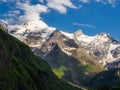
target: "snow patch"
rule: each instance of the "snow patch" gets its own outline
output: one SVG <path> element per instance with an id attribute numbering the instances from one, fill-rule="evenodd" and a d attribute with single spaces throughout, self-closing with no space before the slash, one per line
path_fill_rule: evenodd
<path id="1" fill-rule="evenodd" d="M 60 31 L 60 32 L 71 39 L 75 38 L 74 37 L 72 33 L 68 33 L 63 31 Z"/>
<path id="2" fill-rule="evenodd" d="M 65 51 L 64 49 L 60 49 L 69 56 L 70 56 L 72 55 L 73 54 L 68 51 Z"/>

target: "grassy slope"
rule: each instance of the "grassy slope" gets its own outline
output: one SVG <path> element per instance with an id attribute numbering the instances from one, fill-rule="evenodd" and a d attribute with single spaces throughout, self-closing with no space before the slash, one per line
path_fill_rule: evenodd
<path id="1" fill-rule="evenodd" d="M 53 49 L 49 55 L 48 55 L 46 59 L 50 66 L 52 67 L 53 71 L 58 77 L 70 82 L 75 84 L 78 85 L 86 85 L 86 84 L 91 77 L 102 70 L 103 69 L 95 59 L 96 58 L 92 57 L 88 52 L 87 54 L 87 50 L 82 49 L 71 51 L 72 55 L 73 56 L 69 56 L 62 51 L 57 45 L 54 50 Z"/>
<path id="2" fill-rule="evenodd" d="M 80 89 L 73 87 L 68 84 L 63 82 L 63 81 L 58 79 L 52 72 L 51 69 L 46 62 L 39 57 L 34 55 L 33 54 L 30 50 L 29 47 L 19 41 L 13 37 L 8 34 L 0 28 L 0 90 L 80 90 Z"/>

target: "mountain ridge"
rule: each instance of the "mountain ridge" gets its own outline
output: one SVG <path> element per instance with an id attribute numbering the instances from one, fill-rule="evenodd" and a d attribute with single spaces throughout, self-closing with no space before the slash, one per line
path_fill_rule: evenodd
<path id="1" fill-rule="evenodd" d="M 48 28 L 41 29 L 41 25 L 37 24 L 38 25 L 32 25 L 38 28 L 36 31 L 34 27 L 30 28 L 34 30 L 27 29 L 29 28 L 26 27 L 31 27 L 27 24 L 23 24 L 21 25 L 20 26 L 18 25 L 17 27 L 21 27 L 21 28 L 16 28 L 16 27 L 16 25 L 11 27 L 12 26 L 9 27 L 8 32 L 12 35 L 18 38 L 18 39 L 22 41 L 29 46 L 34 53 L 40 56 L 46 60 L 52 68 L 56 75 L 61 78 L 69 82 L 71 82 L 78 85 L 85 85 L 86 82 L 97 73 L 102 72 L 100 71 L 105 70 L 104 68 L 110 68 L 112 64 L 108 64 L 113 62 L 120 58 L 119 54 L 119 50 L 120 42 L 112 37 L 112 36 L 106 33 L 101 33 L 94 36 L 90 36 L 84 35 L 82 31 L 80 30 L 77 31 L 73 33 L 73 34 L 57 30 L 58 29 L 53 29 L 45 24 Z M 23 32 L 17 33 L 22 27 Z M 114 64 L 114 69 L 117 65 L 119 68 L 118 64 Z M 80 78 L 83 77 L 84 75 L 84 78 Z M 58 62 L 60 63 L 55 63 Z M 57 50 L 56 48 L 57 46 Z"/>
<path id="2" fill-rule="evenodd" d="M 105 66 L 109 61 L 109 63 L 115 60 L 120 58 L 120 57 L 114 58 L 111 52 L 111 51 L 115 49 L 119 46 L 120 46 L 120 42 L 112 37 L 110 34 L 106 33 L 101 33 L 94 36 L 88 36 L 83 34 L 82 30 L 79 30 L 73 33 L 74 34 L 65 32 L 61 31 L 58 31 L 61 33 L 61 37 L 63 35 L 65 37 L 64 40 L 66 39 L 73 40 L 78 46 L 83 48 L 88 49 L 88 51 L 96 58 L 100 60 L 97 60 Z M 26 23 L 28 24 L 23 24 L 20 26 L 19 25 L 17 26 L 22 28 L 17 29 L 16 26 L 17 25 L 11 26 L 9 28 L 9 32 L 16 37 L 24 42 L 25 42 L 27 41 L 23 39 L 26 39 L 30 37 L 28 36 L 33 34 L 33 39 L 37 37 L 38 35 L 38 38 L 41 38 L 41 43 L 40 41 L 36 46 L 36 44 L 35 42 L 36 47 L 39 46 L 40 48 L 40 44 L 44 43 L 51 37 L 49 36 L 53 34 L 52 33 L 58 29 L 47 26 L 47 24 L 46 24 L 41 20 L 42 21 L 30 22 Z M 16 32 L 22 31 L 23 29 L 23 32 L 18 33 Z M 29 46 L 34 46 L 34 44 L 33 44 Z M 103 56 L 103 53 L 107 55 Z M 105 50 L 102 49 L 105 48 Z M 36 34 L 36 37 L 35 36 Z"/>

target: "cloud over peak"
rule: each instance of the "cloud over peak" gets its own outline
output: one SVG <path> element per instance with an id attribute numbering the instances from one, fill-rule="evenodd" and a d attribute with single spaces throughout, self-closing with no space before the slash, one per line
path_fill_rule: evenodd
<path id="1" fill-rule="evenodd" d="M 47 13 L 49 10 L 48 10 L 48 7 L 44 5 L 41 5 L 42 4 L 30 5 L 29 2 L 28 3 L 18 3 L 18 8 L 24 11 L 24 15 L 21 15 L 19 16 L 19 20 L 20 22 L 26 22 L 26 21 L 35 21 L 41 19 L 40 15 L 41 13 Z M 22 21 L 21 21 L 22 20 Z M 24 21 L 23 21 L 24 20 Z"/>
<path id="2" fill-rule="evenodd" d="M 40 3 L 33 5 L 31 5 L 29 1 L 24 2 L 26 3 L 17 2 L 16 4 L 16 8 L 17 6 L 16 10 L 9 12 L 8 16 L 9 14 L 9 18 L 11 16 L 13 18 L 10 18 L 7 19 L 8 23 L 14 24 L 15 23 L 24 23 L 30 21 L 39 21 L 41 19 L 41 15 L 40 17 L 41 13 L 45 13 L 49 12 L 49 10 L 47 6 L 39 4 Z M 16 15 L 17 13 L 17 17 Z"/>

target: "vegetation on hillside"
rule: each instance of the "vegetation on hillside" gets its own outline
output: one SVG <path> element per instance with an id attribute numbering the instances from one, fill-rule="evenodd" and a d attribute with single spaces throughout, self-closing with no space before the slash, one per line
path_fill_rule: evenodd
<path id="1" fill-rule="evenodd" d="M 56 45 L 53 50 L 49 53 L 45 59 L 46 59 L 46 60 L 52 68 L 53 72 L 61 79 L 63 79 L 69 82 L 73 83 L 77 85 L 84 85 L 82 86 L 86 85 L 86 84 L 91 77 L 97 73 L 98 73 L 103 70 L 103 69 L 99 63 L 98 63 L 94 57 L 88 53 L 87 54 L 87 50 L 80 49 L 78 50 L 73 50 L 71 51 L 72 55 L 70 56 L 69 56 L 60 49 L 58 45 Z"/>
<path id="2" fill-rule="evenodd" d="M 96 75 L 88 82 L 88 86 L 92 88 L 92 90 L 120 90 L 120 68 L 115 68 L 117 69 L 114 69 L 106 71 L 101 72 Z"/>
<path id="3" fill-rule="evenodd" d="M 7 33 L 1 28 L 0 29 L 0 90 L 82 90 L 79 88 L 74 87 L 63 81 L 57 78 L 53 73 L 51 69 L 47 63 L 42 59 L 40 57 L 36 56 L 30 51 L 29 47 L 15 38 L 11 36 Z M 63 70 L 62 68 L 63 72 L 65 70 L 62 66 Z"/>

